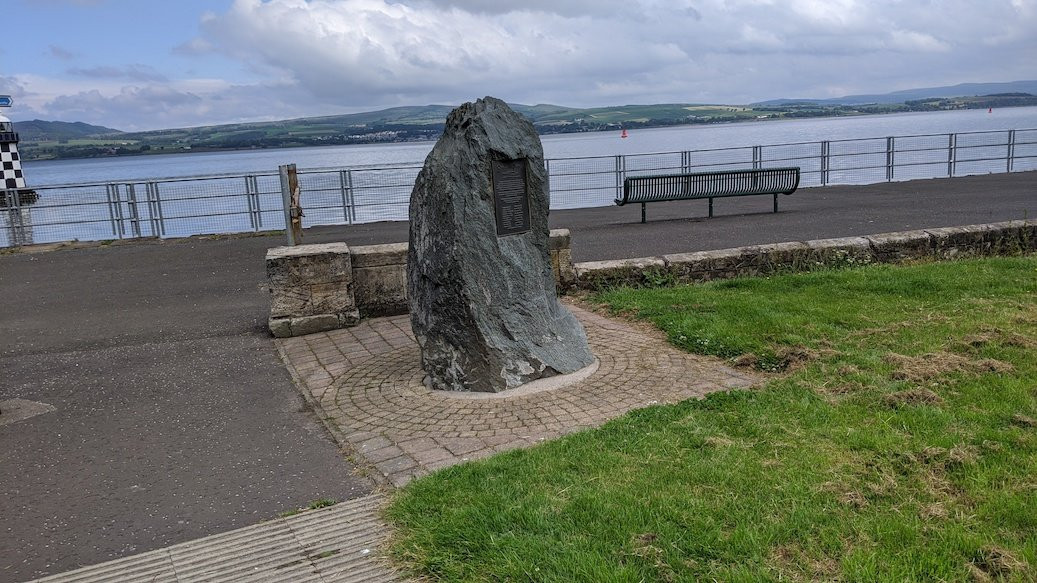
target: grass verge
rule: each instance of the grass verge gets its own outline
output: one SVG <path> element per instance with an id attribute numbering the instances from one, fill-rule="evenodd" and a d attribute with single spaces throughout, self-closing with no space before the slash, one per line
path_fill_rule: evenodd
<path id="1" fill-rule="evenodd" d="M 616 312 L 652 321 L 682 348 L 779 373 L 758 390 L 714 394 L 706 399 L 636 411 L 598 428 L 539 446 L 448 469 L 416 481 L 397 493 L 387 515 L 397 528 L 393 553 L 430 579 L 452 581 L 933 580 L 1034 580 L 1037 567 L 1037 256 L 901 266 L 880 266 L 649 290 L 617 289 L 594 298 Z"/>

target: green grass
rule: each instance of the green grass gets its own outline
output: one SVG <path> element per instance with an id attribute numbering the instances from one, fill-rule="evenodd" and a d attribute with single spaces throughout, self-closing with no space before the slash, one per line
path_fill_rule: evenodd
<path id="1" fill-rule="evenodd" d="M 1037 573 L 1037 258 L 1030 256 L 891 267 L 878 266 L 673 288 L 609 291 L 595 298 L 617 312 L 655 322 L 675 344 L 691 351 L 741 360 L 765 369 L 785 369 L 756 390 L 715 394 L 706 399 L 636 411 L 601 427 L 539 446 L 448 469 L 416 481 L 397 493 L 386 515 L 397 526 L 394 555 L 431 579 L 449 581 L 575 581 L 984 580 L 1035 580 Z"/>

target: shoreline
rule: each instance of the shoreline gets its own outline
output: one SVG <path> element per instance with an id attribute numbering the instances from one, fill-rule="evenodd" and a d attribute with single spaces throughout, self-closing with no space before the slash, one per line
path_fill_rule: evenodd
<path id="1" fill-rule="evenodd" d="M 621 130 L 700 127 L 705 126 L 749 124 L 782 121 L 801 121 L 815 119 L 884 117 L 920 113 L 933 113 L 984 109 L 976 107 L 941 110 L 921 109 L 881 112 L 843 112 L 835 110 L 816 115 L 769 115 L 765 117 L 672 123 L 662 120 L 622 124 L 616 123 L 591 129 L 580 129 L 574 126 L 571 130 L 543 131 L 543 125 L 537 127 L 538 134 L 541 138 L 558 135 L 593 134 L 616 132 Z M 67 155 L 48 157 L 35 157 L 31 155 L 34 146 L 25 147 L 29 142 L 22 141 L 22 160 L 28 162 L 40 162 L 72 160 L 110 159 L 162 155 L 178 155 L 185 154 L 300 149 L 305 148 L 326 148 L 346 146 L 366 146 L 404 144 L 434 143 L 442 132 L 437 124 L 436 134 L 431 138 L 390 140 L 356 140 L 339 143 L 315 144 L 290 143 L 281 145 L 262 145 L 221 147 L 215 146 L 192 146 L 188 149 L 151 149 L 144 151 L 139 150 L 99 155 Z M 1013 109 L 1021 107 L 1035 107 L 1031 104 L 1002 106 L 998 109 Z M 567 127 L 575 124 L 567 124 L 548 127 Z"/>

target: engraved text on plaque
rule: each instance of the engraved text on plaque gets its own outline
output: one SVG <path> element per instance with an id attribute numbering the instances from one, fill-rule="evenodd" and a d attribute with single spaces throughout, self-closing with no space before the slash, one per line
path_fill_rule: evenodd
<path id="1" fill-rule="evenodd" d="M 529 203 L 526 180 L 526 158 L 514 160 L 502 161 L 493 160 L 492 165 L 492 183 L 495 206 L 497 232 L 498 236 L 515 234 L 525 232 L 530 229 L 530 216 Z"/>

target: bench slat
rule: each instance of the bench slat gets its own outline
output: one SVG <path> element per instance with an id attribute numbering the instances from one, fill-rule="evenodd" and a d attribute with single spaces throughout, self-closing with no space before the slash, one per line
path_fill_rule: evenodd
<path id="1" fill-rule="evenodd" d="M 681 174 L 627 177 L 624 181 L 624 197 L 615 201 L 617 205 L 677 200 L 770 194 L 790 194 L 797 189 L 800 176 L 798 167 L 755 169 Z"/>

